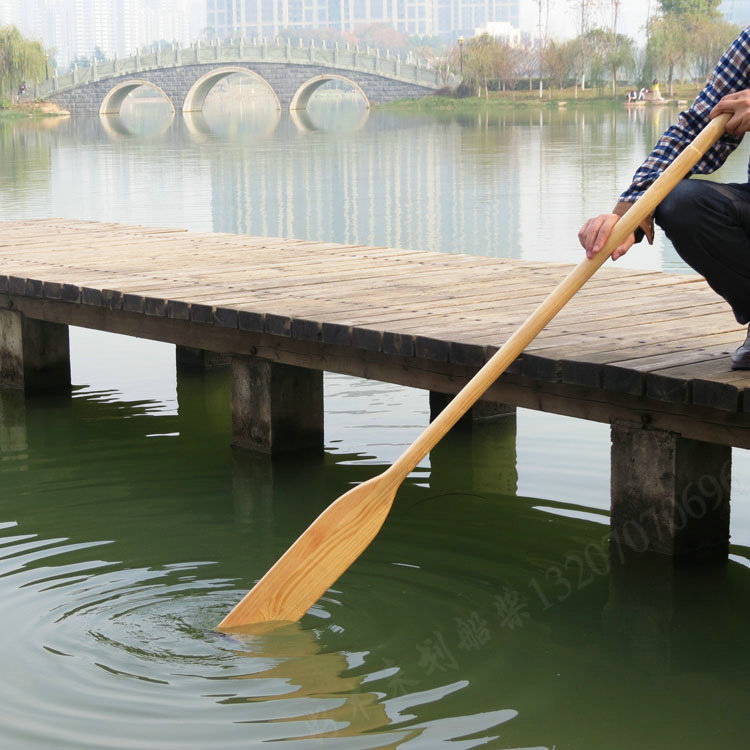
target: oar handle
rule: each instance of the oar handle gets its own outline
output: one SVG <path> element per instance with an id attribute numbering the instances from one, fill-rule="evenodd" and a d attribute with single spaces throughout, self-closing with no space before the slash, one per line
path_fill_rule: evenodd
<path id="1" fill-rule="evenodd" d="M 680 154 L 616 224 L 605 246 L 592 259 L 584 258 L 539 306 L 521 326 L 463 388 L 440 414 L 385 473 L 394 475 L 402 481 L 485 392 L 620 245 L 628 238 L 655 209 L 666 196 L 690 171 L 706 152 L 723 134 L 730 115 L 725 113 L 715 118 Z"/>

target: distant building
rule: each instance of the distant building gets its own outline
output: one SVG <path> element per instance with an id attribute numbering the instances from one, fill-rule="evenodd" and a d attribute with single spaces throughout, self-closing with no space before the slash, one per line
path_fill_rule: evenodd
<path id="1" fill-rule="evenodd" d="M 58 60 L 65 64 L 75 57 L 91 58 L 98 47 L 106 57 L 131 55 L 138 49 L 156 41 L 177 42 L 184 46 L 197 37 L 206 23 L 205 0 L 0 0 L 0 25 L 15 24 L 25 35 L 41 40 L 48 48 L 56 48 Z"/>
<path id="2" fill-rule="evenodd" d="M 485 27 L 474 29 L 474 35 L 477 36 L 483 34 L 488 34 L 498 40 L 511 47 L 519 47 L 523 45 L 524 41 L 524 33 L 507 21 L 500 21 L 487 23 Z"/>
<path id="3" fill-rule="evenodd" d="M 750 0 L 723 0 L 720 9 L 726 18 L 728 20 L 744 27 L 750 25 Z"/>
<path id="4" fill-rule="evenodd" d="M 472 34 L 475 29 L 494 22 L 506 22 L 518 29 L 520 0 L 207 0 L 207 27 L 215 32 L 220 38 L 235 37 L 277 36 L 286 30 L 328 28 L 352 32 L 363 26 L 376 23 L 385 23 L 406 34 L 438 36 L 454 38 L 461 34 Z"/>
<path id="5" fill-rule="evenodd" d="M 19 25 L 20 21 L 20 4 L 15 1 L 17 0 L 0 0 L 0 26 L 11 25 Z"/>

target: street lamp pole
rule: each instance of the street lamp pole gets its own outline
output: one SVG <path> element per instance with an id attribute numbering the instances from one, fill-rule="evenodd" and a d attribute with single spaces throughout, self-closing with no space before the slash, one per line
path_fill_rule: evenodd
<path id="1" fill-rule="evenodd" d="M 462 77 L 463 75 L 463 51 L 464 37 L 459 35 L 457 42 L 458 41 L 460 53 L 460 71 Z"/>

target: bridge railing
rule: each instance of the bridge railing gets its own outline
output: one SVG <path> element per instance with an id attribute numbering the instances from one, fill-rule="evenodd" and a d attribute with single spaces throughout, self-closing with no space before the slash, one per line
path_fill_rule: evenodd
<path id="1" fill-rule="evenodd" d="M 274 40 L 261 39 L 251 40 L 239 39 L 224 43 L 207 44 L 198 42 L 188 47 L 176 45 L 157 47 L 152 51 L 121 59 L 108 60 L 85 67 L 75 67 L 68 73 L 36 84 L 30 93 L 37 98 L 46 98 L 58 91 L 103 79 L 163 68 L 209 63 L 271 62 L 316 65 L 371 73 L 433 88 L 456 84 L 459 80 L 429 66 L 427 62 L 409 55 L 405 60 L 399 54 L 347 44 L 326 45 L 312 41 L 305 45 L 290 39 L 278 38 Z"/>

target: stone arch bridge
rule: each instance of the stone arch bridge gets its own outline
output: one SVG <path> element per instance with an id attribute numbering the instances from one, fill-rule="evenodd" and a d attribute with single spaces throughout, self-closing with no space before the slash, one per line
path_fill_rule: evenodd
<path id="1" fill-rule="evenodd" d="M 277 40 L 270 44 L 264 40 L 251 43 L 241 40 L 220 44 L 162 48 L 126 59 L 106 61 L 86 68 L 75 69 L 69 74 L 30 86 L 29 95 L 54 102 L 74 114 L 113 114 L 118 112 L 127 95 L 141 84 L 153 87 L 166 97 L 175 111 L 200 111 L 208 93 L 219 80 L 235 73 L 247 75 L 268 87 L 280 109 L 304 109 L 310 97 L 318 87 L 331 80 L 344 81 L 360 92 L 367 105 L 429 95 L 447 83 L 456 83 L 450 76 L 447 81 L 440 73 L 417 58 L 401 59 L 400 55 L 355 47 L 295 45 L 289 40 Z"/>

